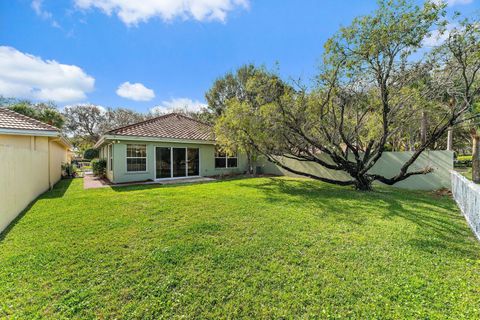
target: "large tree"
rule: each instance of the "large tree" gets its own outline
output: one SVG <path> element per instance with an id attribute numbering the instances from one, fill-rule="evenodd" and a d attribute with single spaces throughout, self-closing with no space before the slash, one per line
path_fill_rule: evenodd
<path id="1" fill-rule="evenodd" d="M 109 106 L 104 114 L 104 122 L 100 124 L 99 129 L 101 133 L 117 128 L 129 125 L 146 120 L 147 116 L 143 114 L 130 109 L 124 108 L 110 108 Z"/>
<path id="2" fill-rule="evenodd" d="M 186 105 L 170 109 L 158 108 L 153 108 L 146 116 L 146 118 L 151 118 L 160 116 L 165 115 L 171 113 L 176 113 L 184 115 L 208 124 L 213 124 L 216 117 L 214 113 L 213 113 L 206 107 L 201 106 L 198 110 L 192 110 L 191 106 L 187 104 Z"/>
<path id="3" fill-rule="evenodd" d="M 258 154 L 257 149 L 252 144 L 246 131 L 234 121 L 234 113 L 225 114 L 228 104 L 231 109 L 246 107 L 243 111 L 249 112 L 245 109 L 255 109 L 262 105 L 270 103 L 278 99 L 284 94 L 288 87 L 278 76 L 273 73 L 269 72 L 264 68 L 259 68 L 252 65 L 246 65 L 241 67 L 234 73 L 228 73 L 223 77 L 217 80 L 206 96 L 209 103 L 209 107 L 214 113 L 216 119 L 215 124 L 215 133 L 220 146 L 226 153 L 231 153 L 241 152 L 246 154 L 248 163 L 248 173 L 254 173 L 253 163 Z"/>
<path id="4" fill-rule="evenodd" d="M 94 105 L 82 105 L 68 106 L 64 109 L 64 114 L 67 121 L 66 126 L 67 131 L 72 135 L 78 138 L 79 137 L 87 143 L 83 143 L 83 145 L 89 146 L 95 143 L 100 137 L 105 132 L 116 128 L 126 126 L 147 119 L 147 115 L 125 108 L 105 108 Z"/>
<path id="5" fill-rule="evenodd" d="M 64 107 L 64 115 L 66 119 L 66 129 L 68 133 L 76 137 L 80 137 L 90 144 L 94 144 L 100 137 L 105 126 L 106 119 L 105 110 L 95 105 L 77 105 Z"/>
<path id="6" fill-rule="evenodd" d="M 480 67 L 480 25 L 478 20 L 464 19 L 455 24 L 456 26 L 449 33 L 445 43 L 436 50 L 438 52 L 434 56 L 436 63 L 444 66 L 443 70 L 445 75 L 442 79 L 443 94 L 450 100 L 453 107 L 468 109 L 463 118 L 459 119 L 456 123 L 462 123 L 470 129 L 470 135 L 472 143 L 472 180 L 477 183 L 480 183 L 480 121 L 479 123 L 480 112 L 478 104 L 480 93 L 480 81 L 479 77 Z"/>
<path id="7" fill-rule="evenodd" d="M 248 104 L 235 98 L 230 99 L 221 121 L 226 122 L 245 135 L 253 147 L 270 161 L 290 172 L 334 184 L 355 186 L 358 190 L 371 190 L 373 180 L 390 185 L 400 182 L 414 175 L 427 174 L 433 170 L 429 167 L 411 171 L 411 166 L 426 149 L 430 147 L 464 116 L 469 107 L 468 89 L 476 79 L 466 81 L 456 78 L 458 93 L 454 103 L 447 103 L 439 96 L 445 75 L 461 78 L 461 74 L 449 72 L 445 63 L 418 60 L 418 50 L 444 14 L 444 5 L 426 1 L 421 7 L 406 1 L 383 0 L 379 2 L 379 7 L 373 14 L 354 19 L 351 25 L 343 28 L 326 43 L 323 63 L 316 90 L 310 92 L 300 86 L 294 90 L 287 90 L 280 96 L 264 103 Z M 390 146 L 395 135 L 414 119 L 420 124 L 424 114 L 431 110 L 437 115 L 431 118 L 423 135 L 416 134 L 412 137 L 413 153 L 394 176 L 385 176 L 371 173 L 371 170 Z M 304 172 L 288 165 L 280 159 L 287 157 L 300 161 L 313 162 L 328 169 L 345 173 L 346 179 L 329 178 Z M 452 61 L 452 50 L 444 52 L 442 56 L 446 61 Z"/>
<path id="8" fill-rule="evenodd" d="M 27 116 L 38 120 L 56 127 L 60 129 L 63 127 L 65 120 L 61 113 L 58 110 L 57 106 L 52 102 L 45 103 L 43 102 L 38 103 L 34 103 L 28 100 L 8 99 L 2 99 L 0 102 L 1 105 L 7 107 L 12 110 Z"/>
<path id="9" fill-rule="evenodd" d="M 215 118 L 223 114 L 228 102 L 232 99 L 236 99 L 239 101 L 245 101 L 248 97 L 247 82 L 257 75 L 262 70 L 251 64 L 240 66 L 235 72 L 229 72 L 215 81 L 212 87 L 205 95 L 207 102 L 208 108 L 213 114 Z"/>

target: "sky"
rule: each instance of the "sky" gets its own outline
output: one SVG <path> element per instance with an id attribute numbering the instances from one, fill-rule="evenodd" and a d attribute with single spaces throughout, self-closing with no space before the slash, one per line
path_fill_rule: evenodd
<path id="1" fill-rule="evenodd" d="M 286 79 L 302 79 L 305 83 L 313 79 L 318 70 L 324 42 L 342 26 L 348 25 L 354 17 L 372 12 L 376 7 L 376 0 L 112 0 L 0 0 L 0 96 L 24 98 L 36 101 L 54 101 L 59 107 L 79 103 L 91 103 L 107 107 L 126 107 L 145 113 L 155 107 L 164 110 L 186 106 L 194 111 L 205 104 L 204 95 L 216 79 L 244 64 L 252 63 L 276 70 Z M 448 12 L 459 11 L 467 16 L 480 11 L 480 0 L 448 0 Z M 439 39 L 429 39 L 424 43 L 431 44 Z"/>

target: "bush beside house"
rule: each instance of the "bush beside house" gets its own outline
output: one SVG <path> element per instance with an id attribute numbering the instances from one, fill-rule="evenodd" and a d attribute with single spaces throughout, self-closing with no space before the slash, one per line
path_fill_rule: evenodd
<path id="1" fill-rule="evenodd" d="M 463 155 L 457 157 L 454 162 L 455 167 L 461 168 L 470 167 L 472 166 L 472 155 Z"/>
<path id="2" fill-rule="evenodd" d="M 94 159 L 91 161 L 91 165 L 92 169 L 94 175 L 100 177 L 104 177 L 106 173 L 106 164 L 107 166 L 106 160 L 100 159 Z"/>
<path id="3" fill-rule="evenodd" d="M 99 157 L 99 153 L 98 149 L 95 149 L 91 148 L 84 151 L 84 153 L 83 158 L 89 160 L 93 160 L 91 159 L 97 158 Z"/>

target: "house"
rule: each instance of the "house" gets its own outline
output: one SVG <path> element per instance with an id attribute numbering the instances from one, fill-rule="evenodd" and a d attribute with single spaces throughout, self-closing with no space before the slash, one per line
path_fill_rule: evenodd
<path id="1" fill-rule="evenodd" d="M 210 125 L 180 114 L 172 113 L 106 132 L 94 147 L 100 149 L 100 158 L 105 159 L 107 163 L 106 177 L 113 183 L 121 183 L 145 181 L 159 181 L 167 179 L 177 179 L 189 177 L 213 176 L 247 172 L 247 158 L 242 155 L 229 155 L 217 150 L 212 128 Z"/>
<path id="2" fill-rule="evenodd" d="M 60 135 L 59 129 L 5 108 L 0 108 L 0 232 L 6 228 L 11 221 L 39 195 L 47 190 L 60 180 L 62 172 L 62 164 L 68 161 L 70 146 L 69 142 Z"/>

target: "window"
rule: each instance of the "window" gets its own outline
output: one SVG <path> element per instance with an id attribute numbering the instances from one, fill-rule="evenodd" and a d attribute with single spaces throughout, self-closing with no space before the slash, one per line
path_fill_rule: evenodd
<path id="1" fill-rule="evenodd" d="M 108 152 L 109 166 L 109 170 L 112 171 L 113 171 L 113 146 L 111 143 L 108 147 Z"/>
<path id="2" fill-rule="evenodd" d="M 238 159 L 236 154 L 233 154 L 229 155 L 223 151 L 217 149 L 215 155 L 215 168 L 236 168 L 238 165 Z"/>
<path id="3" fill-rule="evenodd" d="M 127 172 L 143 172 L 147 171 L 147 164 L 146 145 L 134 144 L 127 144 L 127 153 L 126 157 L 127 161 Z"/>

